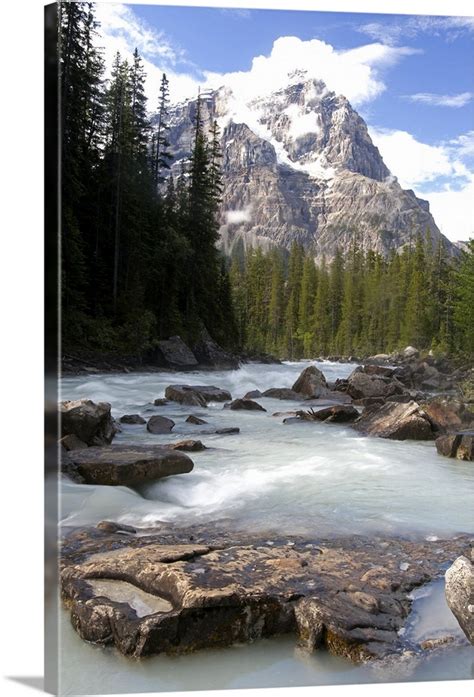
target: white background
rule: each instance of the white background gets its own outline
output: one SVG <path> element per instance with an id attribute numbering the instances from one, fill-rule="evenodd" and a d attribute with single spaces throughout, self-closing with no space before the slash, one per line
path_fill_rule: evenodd
<path id="1" fill-rule="evenodd" d="M 41 676 L 43 672 L 43 522 L 43 481 L 42 448 L 43 426 L 43 89 L 43 0 L 11 0 L 3 3 L 0 23 L 1 79 L 0 215 L 1 219 L 0 284 L 1 311 L 0 406 L 0 492 L 2 523 L 0 530 L 2 545 L 0 553 L 1 572 L 0 681 L 3 696 L 33 694 L 31 687 L 12 680 L 11 676 Z M 474 6 L 470 0 L 285 0 L 194 2 L 162 2 L 162 4 L 203 5 L 221 7 L 254 7 L 431 14 L 474 15 Z M 440 682 L 436 683 L 266 690 L 198 693 L 217 697 L 224 695 L 313 695 L 317 689 L 318 697 L 343 697 L 412 695 L 425 693 L 437 697 L 455 691 L 460 697 L 471 692 L 472 682 Z"/>

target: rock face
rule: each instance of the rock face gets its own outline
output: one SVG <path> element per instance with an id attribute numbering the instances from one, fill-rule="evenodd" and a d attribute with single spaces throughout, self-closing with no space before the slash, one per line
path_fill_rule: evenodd
<path id="1" fill-rule="evenodd" d="M 206 407 L 209 402 L 221 402 L 233 399 L 229 391 L 213 386 L 200 386 L 178 385 L 171 385 L 166 388 L 165 393 L 165 398 L 179 403 L 194 406 Z"/>
<path id="2" fill-rule="evenodd" d="M 198 361 L 193 353 L 189 348 L 182 340 L 179 336 L 174 336 L 169 339 L 157 342 L 156 357 L 156 362 L 160 365 L 173 368 L 180 370 L 193 369 L 198 365 Z"/>
<path id="3" fill-rule="evenodd" d="M 174 421 L 166 417 L 155 415 L 150 418 L 147 423 L 147 429 L 150 433 L 155 434 L 159 434 L 168 433 L 172 430 L 175 425 Z"/>
<path id="4" fill-rule="evenodd" d="M 468 432 L 443 435 L 437 438 L 435 443 L 438 453 L 446 457 L 455 458 L 459 460 L 470 461 L 474 461 L 474 431 Z"/>
<path id="5" fill-rule="evenodd" d="M 92 447 L 67 453 L 62 462 L 62 469 L 66 474 L 83 483 L 90 484 L 118 486 L 134 486 L 172 475 L 187 473 L 193 469 L 193 462 L 187 455 L 159 446 L 110 446 L 106 447 Z"/>
<path id="6" fill-rule="evenodd" d="M 460 556 L 446 572 L 445 577 L 445 592 L 448 605 L 458 621 L 460 626 L 471 643 L 474 644 L 474 567 L 470 560 L 464 556 Z"/>
<path id="7" fill-rule="evenodd" d="M 227 408 L 231 410 L 261 411 L 266 412 L 266 409 L 256 402 L 250 399 L 236 399 L 231 402 L 224 405 L 224 408 Z"/>
<path id="8" fill-rule="evenodd" d="M 207 367 L 211 367 L 217 370 L 232 369 L 239 369 L 239 362 L 237 358 L 224 350 L 210 336 L 207 331 L 204 331 L 199 341 L 193 347 L 193 352 L 200 365 Z"/>
<path id="9" fill-rule="evenodd" d="M 424 412 L 416 402 L 411 401 L 407 403 L 387 403 L 381 406 L 368 407 L 354 425 L 356 429 L 368 435 L 397 440 L 429 440 L 435 438 L 430 423 Z"/>
<path id="10" fill-rule="evenodd" d="M 71 435 L 75 436 L 88 445 L 106 445 L 110 444 L 117 430 L 111 415 L 111 405 L 105 402 L 95 403 L 90 400 L 83 399 L 72 401 L 64 401 L 59 404 L 59 409 L 61 421 L 61 428 L 63 436 Z"/>
<path id="11" fill-rule="evenodd" d="M 223 194 L 221 212 L 221 246 L 228 253 L 238 244 L 268 248 L 275 245 L 289 249 L 293 240 L 314 251 L 316 257 L 332 258 L 337 247 L 347 252 L 356 229 L 361 248 L 372 249 L 385 255 L 392 249 L 401 249 L 416 234 L 425 235 L 429 228 L 434 245 L 440 239 L 449 251 L 455 247 L 440 233 L 429 211 L 429 204 L 415 196 L 412 190 L 403 190 L 387 168 L 372 141 L 365 123 L 345 97 L 329 91 L 321 81 L 309 79 L 300 71 L 289 78 L 287 84 L 270 95 L 244 103 L 227 86 L 201 97 L 201 113 L 206 127 L 217 118 L 222 130 Z M 169 138 L 175 159 L 175 174 L 179 175 L 180 160 L 189 158 L 193 140 L 196 100 L 182 103 L 171 108 Z"/>
<path id="12" fill-rule="evenodd" d="M 293 391 L 308 398 L 318 398 L 324 395 L 328 392 L 328 386 L 324 374 L 315 366 L 309 366 L 304 369 L 294 384 L 292 388 Z"/>
<path id="13" fill-rule="evenodd" d="M 403 635 L 398 633 L 404 624 L 411 605 L 408 593 L 441 572 L 443 565 L 464 553 L 468 545 L 467 537 L 435 542 L 354 538 L 346 540 L 275 539 L 270 547 L 266 538 L 232 535 L 220 531 L 212 538 L 199 527 L 181 531 L 174 526 L 166 532 L 142 535 L 125 535 L 95 528 L 78 530 L 70 534 L 62 546 L 61 590 L 70 612 L 73 626 L 83 639 L 99 644 L 114 644 L 122 653 L 135 657 L 161 653 L 180 653 L 201 648 L 223 646 L 284 633 L 293 633 L 301 645 L 310 651 L 321 647 L 357 662 L 403 651 Z"/>

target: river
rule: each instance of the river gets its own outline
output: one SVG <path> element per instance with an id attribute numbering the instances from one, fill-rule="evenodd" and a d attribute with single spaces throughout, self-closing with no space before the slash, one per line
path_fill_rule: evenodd
<path id="1" fill-rule="evenodd" d="M 242 530 L 319 535 L 368 534 L 442 537 L 461 532 L 474 533 L 474 516 L 470 503 L 474 497 L 474 469 L 470 463 L 439 457 L 432 442 L 399 442 L 363 437 L 347 426 L 319 423 L 283 423 L 283 417 L 271 414 L 299 408 L 299 403 L 265 398 L 257 399 L 268 412 L 230 411 L 215 403 L 204 409 L 170 403 L 159 408 L 152 405 L 169 384 L 212 384 L 229 390 L 233 397 L 242 397 L 248 390 L 291 386 L 308 362 L 299 361 L 277 365 L 247 364 L 238 370 L 221 372 L 98 374 L 63 378 L 60 399 L 87 398 L 111 403 L 113 416 L 137 413 L 146 418 L 157 413 L 171 418 L 177 423 L 170 435 L 151 435 L 144 426 L 123 426 L 113 443 L 158 444 L 192 437 L 201 439 L 209 449 L 192 455 L 195 465 L 192 473 L 164 479 L 137 492 L 127 488 L 79 485 L 64 479 L 61 483 L 61 518 L 65 525 L 95 524 L 104 518 L 145 528 L 159 521 L 175 522 L 179 527 L 195 523 L 212 524 L 217 522 Z M 161 656 L 134 663 L 111 650 L 89 646 L 80 640 L 62 615 L 62 693 L 147 691 L 325 684 L 405 678 L 400 667 L 391 675 L 380 677 L 369 667 L 356 667 L 322 652 L 309 657 L 294 651 L 294 638 L 266 640 L 253 645 L 172 658 Z M 406 679 L 471 678 L 474 657 L 472 647 L 446 649 L 435 661 L 426 658 Z M 445 604 L 442 586 L 437 583 L 430 589 L 432 634 L 461 632 Z M 355 365 L 325 362 L 318 365 L 329 381 L 348 376 Z M 416 601 L 411 623 L 424 624 L 428 611 L 426 598 Z M 241 433 L 234 435 L 216 435 L 212 430 L 237 425 Z M 199 426 L 184 422 L 191 412 L 209 422 Z"/>

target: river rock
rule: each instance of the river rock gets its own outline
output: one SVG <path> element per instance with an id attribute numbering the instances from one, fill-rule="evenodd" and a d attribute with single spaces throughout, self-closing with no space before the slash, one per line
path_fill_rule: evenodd
<path id="1" fill-rule="evenodd" d="M 289 388 L 270 388 L 263 392 L 262 397 L 272 398 L 275 399 L 284 400 L 301 401 L 301 394 Z"/>
<path id="2" fill-rule="evenodd" d="M 257 390 L 252 390 L 248 392 L 244 395 L 243 399 L 254 399 L 262 397 L 262 394 L 260 390 L 256 389 Z"/>
<path id="3" fill-rule="evenodd" d="M 80 482 L 88 484 L 119 486 L 133 486 L 156 480 L 171 475 L 187 473 L 193 469 L 193 461 L 183 453 L 173 451 L 164 446 L 117 446 L 91 447 L 84 450 L 72 451 L 63 459 L 62 468 L 65 473 Z"/>
<path id="4" fill-rule="evenodd" d="M 447 603 L 458 621 L 460 626 L 471 643 L 474 644 L 474 567 L 470 560 L 464 556 L 457 558 L 451 567 L 446 571 L 445 578 L 445 591 Z"/>
<path id="5" fill-rule="evenodd" d="M 218 429 L 214 433 L 221 435 L 232 435 L 240 433 L 240 428 L 236 427 L 228 427 L 224 428 Z"/>
<path id="6" fill-rule="evenodd" d="M 415 347 L 411 346 L 407 346 L 402 352 L 403 358 L 408 359 L 412 359 L 419 358 L 420 352 Z"/>
<path id="7" fill-rule="evenodd" d="M 459 460 L 470 461 L 474 461 L 474 431 L 462 432 L 452 434 L 448 434 L 438 437 L 435 442 L 438 453 L 446 457 L 455 458 Z"/>
<path id="8" fill-rule="evenodd" d="M 386 398 L 393 395 L 402 395 L 405 391 L 405 387 L 393 376 L 393 370 L 388 376 L 386 368 L 378 366 L 358 366 L 351 374 L 348 379 L 346 390 L 349 395 L 355 400 L 370 398 Z"/>
<path id="9" fill-rule="evenodd" d="M 368 435 L 397 440 L 431 440 L 434 436 L 430 422 L 421 407 L 416 402 L 412 401 L 407 404 L 387 403 L 381 406 L 370 407 L 365 410 L 354 426 L 359 431 Z"/>
<path id="10" fill-rule="evenodd" d="M 207 449 L 205 445 L 199 440 L 195 440 L 189 439 L 191 440 L 184 440 L 170 445 L 169 447 L 173 449 L 182 451 L 187 452 L 199 452 Z"/>
<path id="11" fill-rule="evenodd" d="M 351 405 L 334 405 L 322 409 L 297 412 L 297 415 L 306 420 L 322 421 L 327 422 L 344 423 L 356 420 L 360 415 L 358 410 Z"/>
<path id="12" fill-rule="evenodd" d="M 464 428 L 474 426 L 474 415 L 462 401 L 448 397 L 437 397 L 423 404 L 423 408 L 433 426 L 434 430 L 441 434 L 456 432 Z"/>
<path id="13" fill-rule="evenodd" d="M 79 450 L 83 449 L 88 448 L 88 445 L 77 437 L 76 435 L 71 434 L 64 437 L 60 439 L 60 443 L 67 451 L 74 450 Z"/>
<path id="14" fill-rule="evenodd" d="M 207 331 L 203 331 L 200 339 L 193 347 L 193 352 L 197 359 L 200 365 L 208 368 L 210 367 L 217 370 L 234 370 L 239 368 L 239 361 L 235 356 L 227 352 L 213 340 Z"/>
<path id="15" fill-rule="evenodd" d="M 175 422 L 169 418 L 157 415 L 154 415 L 148 420 L 146 428 L 150 433 L 155 434 L 162 434 L 171 432 L 171 431 L 175 425 Z"/>
<path id="16" fill-rule="evenodd" d="M 186 418 L 186 422 L 196 425 L 200 425 L 207 424 L 208 422 L 201 418 L 194 415 L 190 415 Z"/>
<path id="17" fill-rule="evenodd" d="M 224 409 L 237 410 L 260 411 L 266 412 L 266 409 L 259 404 L 253 400 L 249 399 L 236 399 L 231 402 L 224 405 Z"/>
<path id="18" fill-rule="evenodd" d="M 135 425 L 142 425 L 146 423 L 146 420 L 138 414 L 134 414 L 132 415 L 124 415 L 119 419 L 120 423 Z"/>
<path id="19" fill-rule="evenodd" d="M 174 336 L 169 339 L 157 342 L 155 354 L 155 361 L 160 365 L 178 370 L 194 369 L 198 365 L 198 361 L 193 353 L 189 348 L 182 340 L 179 336 Z"/>
<path id="20" fill-rule="evenodd" d="M 168 404 L 169 402 L 170 401 L 165 398 L 158 398 L 153 401 L 154 406 L 164 406 Z"/>
<path id="21" fill-rule="evenodd" d="M 321 397 L 327 393 L 328 389 L 327 383 L 324 375 L 317 367 L 312 365 L 304 369 L 292 387 L 292 390 L 297 393 L 306 397 L 315 398 Z"/>
<path id="22" fill-rule="evenodd" d="M 269 546 L 268 539 L 216 530 L 211 533 L 198 527 L 180 531 L 175 525 L 145 534 L 127 536 L 94 528 L 76 530 L 70 533 L 62 545 L 61 591 L 75 629 L 83 639 L 101 645 L 115 645 L 122 653 L 136 658 L 159 653 L 179 653 L 246 642 L 283 633 L 293 633 L 297 642 L 307 650 L 322 648 L 356 662 L 395 654 L 406 648 L 402 630 L 411 607 L 410 592 L 442 572 L 444 565 L 464 553 L 468 546 L 467 537 L 432 542 L 356 537 L 335 540 L 274 538 Z M 407 571 L 400 572 L 401 560 L 410 562 Z"/>
<path id="23" fill-rule="evenodd" d="M 165 391 L 165 397 L 170 400 L 183 404 L 194 406 L 206 407 L 209 402 L 219 402 L 233 400 L 229 391 L 213 386 L 169 385 Z"/>
<path id="24" fill-rule="evenodd" d="M 59 410 L 61 421 L 61 430 L 63 436 L 70 435 L 75 435 L 82 441 L 88 445 L 109 445 L 117 431 L 115 423 L 111 415 L 111 404 L 103 402 L 97 404 L 90 400 L 82 399 L 72 401 L 64 401 L 59 404 Z"/>

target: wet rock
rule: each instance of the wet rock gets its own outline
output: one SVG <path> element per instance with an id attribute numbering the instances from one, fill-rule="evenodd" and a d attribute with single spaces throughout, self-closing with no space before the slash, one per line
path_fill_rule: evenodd
<path id="1" fill-rule="evenodd" d="M 466 404 L 457 399 L 446 397 L 437 397 L 423 404 L 423 408 L 433 426 L 433 429 L 441 434 L 456 432 L 470 426 L 474 426 L 474 413 L 470 411 Z"/>
<path id="2" fill-rule="evenodd" d="M 351 374 L 348 379 L 347 386 L 347 392 L 353 399 L 380 398 L 386 399 L 388 397 L 397 394 L 402 395 L 405 390 L 404 386 L 392 375 L 386 375 L 387 369 L 376 366 L 358 366 Z"/>
<path id="3" fill-rule="evenodd" d="M 354 406 L 360 406 L 365 408 L 384 404 L 387 400 L 383 397 L 367 397 L 365 398 L 357 399 L 353 401 Z"/>
<path id="4" fill-rule="evenodd" d="M 170 445 L 171 449 L 187 452 L 199 452 L 207 449 L 205 445 L 199 440 L 194 440 L 190 439 L 188 440 L 184 440 Z"/>
<path id="5" fill-rule="evenodd" d="M 106 532 L 111 533 L 115 533 L 136 534 L 137 530 L 133 527 L 128 525 L 116 523 L 117 522 L 103 520 L 97 524 L 97 528 Z"/>
<path id="6" fill-rule="evenodd" d="M 183 404 L 194 406 L 206 407 L 209 402 L 218 402 L 227 401 L 233 399 L 229 391 L 213 386 L 169 385 L 165 391 L 165 397 L 170 400 Z"/>
<path id="7" fill-rule="evenodd" d="M 450 568 L 446 571 L 445 578 L 445 589 L 446 599 L 449 606 L 463 631 L 471 643 L 474 644 L 474 567 L 470 560 L 464 556 L 457 558 Z"/>
<path id="8" fill-rule="evenodd" d="M 449 434 L 438 437 L 435 442 L 438 453 L 446 457 L 455 458 L 459 460 L 470 461 L 474 461 L 474 431 L 469 432 L 462 432 L 453 434 Z"/>
<path id="9" fill-rule="evenodd" d="M 375 406 L 365 410 L 354 426 L 359 431 L 368 435 L 397 440 L 431 440 L 434 436 L 430 423 L 424 412 L 416 402 L 412 401 L 407 404 L 387 403 L 379 407 Z"/>
<path id="10" fill-rule="evenodd" d="M 141 417 L 141 416 L 137 414 L 132 414 L 134 415 L 124 415 L 119 419 L 120 423 L 135 425 L 135 424 L 139 424 L 141 425 L 146 423 L 146 420 Z"/>
<path id="11" fill-rule="evenodd" d="M 264 397 L 283 400 L 301 401 L 301 394 L 296 392 L 292 389 L 288 388 L 270 388 L 264 392 L 261 396 Z"/>
<path id="12" fill-rule="evenodd" d="M 224 428 L 218 429 L 214 433 L 221 435 L 231 435 L 240 433 L 240 428 L 236 427 L 228 427 Z"/>
<path id="13" fill-rule="evenodd" d="M 169 402 L 170 401 L 165 398 L 158 398 L 153 401 L 154 406 L 164 406 L 169 403 Z"/>
<path id="14" fill-rule="evenodd" d="M 262 397 L 262 394 L 260 390 L 256 389 L 257 390 L 252 390 L 248 392 L 244 395 L 243 399 L 254 399 Z"/>
<path id="15" fill-rule="evenodd" d="M 254 401 L 250 399 L 236 399 L 231 402 L 224 405 L 224 408 L 232 410 L 262 411 L 265 412 L 267 411 L 261 405 Z"/>
<path id="16" fill-rule="evenodd" d="M 149 418 L 146 428 L 149 432 L 153 434 L 162 434 L 171 432 L 176 423 L 173 420 L 162 416 L 156 415 Z"/>
<path id="17" fill-rule="evenodd" d="M 357 419 L 360 415 L 357 409 L 351 405 L 335 405 L 323 409 L 297 412 L 297 415 L 302 419 L 312 421 L 319 421 L 341 423 L 351 422 Z"/>
<path id="18" fill-rule="evenodd" d="M 186 454 L 159 446 L 122 446 L 91 447 L 84 450 L 68 452 L 62 463 L 62 468 L 64 472 L 81 483 L 116 486 L 134 486 L 159 479 L 166 476 L 187 473 L 193 469 L 193 462 Z"/>
<path id="19" fill-rule="evenodd" d="M 189 348 L 182 340 L 179 336 L 174 336 L 167 340 L 158 341 L 155 356 L 156 364 L 180 370 L 193 369 L 198 365 L 198 361 L 193 353 Z"/>
<path id="20" fill-rule="evenodd" d="M 117 430 L 113 419 L 111 415 L 111 405 L 105 402 L 95 403 L 91 400 L 82 399 L 73 401 L 64 401 L 59 404 L 59 409 L 61 420 L 61 424 L 62 436 L 73 435 L 88 445 L 106 445 L 110 444 Z"/>
<path id="21" fill-rule="evenodd" d="M 239 361 L 235 356 L 227 352 L 213 340 L 206 330 L 204 331 L 199 341 L 193 347 L 193 352 L 197 359 L 200 365 L 218 370 L 234 370 L 239 368 Z"/>
<path id="22" fill-rule="evenodd" d="M 207 424 L 208 422 L 201 418 L 194 415 L 190 415 L 186 418 L 186 422 L 196 425 L 200 425 Z"/>
<path id="23" fill-rule="evenodd" d="M 306 397 L 315 398 L 323 396 L 327 393 L 328 389 L 327 383 L 324 374 L 315 366 L 309 366 L 302 371 L 302 372 L 292 387 L 292 390 L 297 393 Z"/>
<path id="24" fill-rule="evenodd" d="M 310 651 L 320 647 L 357 662 L 402 651 L 406 648 L 401 630 L 411 607 L 410 591 L 438 575 L 445 564 L 468 548 L 467 537 L 428 543 L 395 539 L 387 540 L 360 538 L 319 541 L 297 538 L 286 542 L 253 536 L 217 531 L 210 533 L 196 527 L 180 530 L 174 526 L 134 537 L 90 527 L 72 531 L 62 545 L 61 589 L 74 627 L 83 639 L 100 644 L 113 644 L 124 654 L 137 657 L 161 653 L 176 653 L 253 641 L 259 638 L 292 632 L 301 646 Z M 409 559 L 410 567 L 401 579 L 399 565 L 402 559 Z M 136 610 L 142 592 L 147 594 L 140 615 Z"/>
<path id="25" fill-rule="evenodd" d="M 86 443 L 81 440 L 75 435 L 67 435 L 60 439 L 61 444 L 67 451 L 84 449 L 90 447 Z"/>

